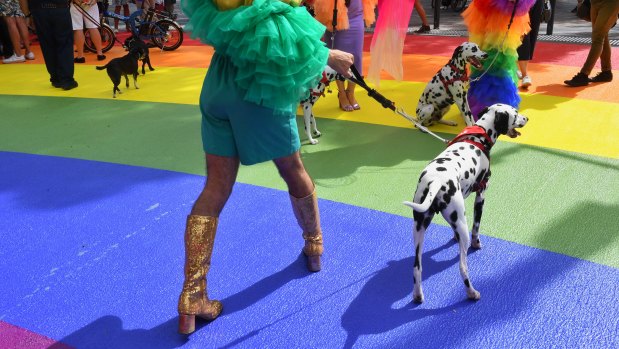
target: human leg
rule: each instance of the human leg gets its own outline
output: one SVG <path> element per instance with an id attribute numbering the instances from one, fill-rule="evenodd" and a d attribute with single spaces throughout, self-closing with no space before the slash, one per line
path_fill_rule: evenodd
<path id="1" fill-rule="evenodd" d="M 604 59 L 608 59 L 603 65 L 602 70 L 610 70 L 610 44 L 607 45 L 608 39 L 608 33 L 616 21 L 619 10 L 619 2 L 611 0 L 592 0 L 591 5 L 592 33 L 591 38 L 591 46 L 586 60 L 579 73 L 570 80 L 564 82 L 569 86 L 586 86 L 590 82 L 588 77 L 593 69 L 598 59 L 604 55 Z"/>
<path id="2" fill-rule="evenodd" d="M 34 55 L 31 50 L 30 45 L 30 37 L 25 17 L 14 17 L 16 21 L 16 26 L 19 33 L 19 37 L 20 37 L 25 49 L 25 54 L 27 59 L 34 59 Z"/>
<path id="3" fill-rule="evenodd" d="M 415 12 L 416 10 L 422 22 L 422 26 L 419 29 L 414 32 L 416 33 L 425 33 L 430 31 L 431 29 L 427 20 L 426 12 L 425 11 L 421 3 L 421 1 L 415 1 L 414 6 Z"/>
<path id="4" fill-rule="evenodd" d="M 337 90 L 338 88 L 338 94 L 339 106 L 341 110 L 348 112 L 350 112 L 354 110 L 353 106 L 350 103 L 346 92 L 345 83 L 342 81 L 336 80 Z"/>
<path id="5" fill-rule="evenodd" d="M 207 275 L 210 268 L 211 259 L 219 216 L 230 195 L 237 176 L 239 165 L 239 159 L 234 157 L 228 157 L 206 154 L 207 177 L 205 185 L 193 206 L 190 214 L 187 218 L 184 240 L 185 246 L 184 281 L 178 304 L 179 322 L 179 333 L 189 334 L 195 331 L 195 316 L 208 320 L 213 320 L 218 317 L 223 308 L 221 302 L 209 299 L 207 289 Z"/>
<path id="6" fill-rule="evenodd" d="M 346 89 L 346 94 L 349 102 L 352 106 L 354 110 L 359 110 L 360 106 L 357 101 L 355 97 L 355 92 L 356 84 L 352 82 L 349 81 L 347 86 Z"/>
<path id="7" fill-rule="evenodd" d="M 24 55 L 24 51 L 21 47 L 20 36 L 17 27 L 16 17 L 5 16 L 4 18 L 9 34 L 13 48 L 14 56 L 21 57 L 20 61 L 25 61 Z"/>
<path id="8" fill-rule="evenodd" d="M 316 272 L 321 270 L 321 262 L 320 258 L 323 252 L 323 246 L 322 233 L 320 225 L 320 217 L 317 199 L 313 182 L 304 167 L 298 151 L 291 155 L 273 160 L 281 176 L 287 184 L 292 207 L 299 226 L 303 232 L 302 236 L 305 241 L 303 252 L 307 258 L 307 268 L 311 271 Z"/>

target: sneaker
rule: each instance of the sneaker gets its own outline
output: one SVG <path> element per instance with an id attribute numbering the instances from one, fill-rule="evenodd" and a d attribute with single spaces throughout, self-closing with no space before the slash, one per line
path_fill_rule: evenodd
<path id="1" fill-rule="evenodd" d="M 119 31 L 118 28 L 114 28 L 113 31 L 116 35 Z"/>
<path id="2" fill-rule="evenodd" d="M 4 64 L 18 63 L 25 62 L 26 59 L 25 58 L 22 54 L 22 56 L 18 56 L 15 54 L 14 54 L 10 57 L 2 60 Z"/>
<path id="3" fill-rule="evenodd" d="M 602 71 L 599 73 L 594 77 L 589 79 L 590 82 L 596 82 L 594 83 L 601 82 L 611 82 L 613 78 L 613 76 L 612 71 L 608 70 L 609 71 Z"/>
<path id="4" fill-rule="evenodd" d="M 85 61 L 85 57 L 77 57 L 75 58 L 74 59 L 74 63 L 85 63 L 86 59 Z"/>
<path id="5" fill-rule="evenodd" d="M 522 79 L 523 78 L 522 73 L 520 70 L 517 70 L 517 75 L 518 79 Z"/>
<path id="6" fill-rule="evenodd" d="M 97 60 L 100 61 L 105 60 L 106 58 L 106 56 L 102 54 L 103 55 L 97 55 Z"/>
<path id="7" fill-rule="evenodd" d="M 35 58 L 35 56 L 33 52 L 29 52 L 25 55 L 25 59 L 30 60 L 34 60 Z"/>
<path id="8" fill-rule="evenodd" d="M 73 81 L 65 85 L 62 85 L 61 88 L 66 91 L 66 90 L 70 90 L 74 88 L 78 87 L 78 83 L 74 80 Z"/>
<path id="9" fill-rule="evenodd" d="M 577 73 L 572 79 L 563 81 L 565 84 L 571 87 L 575 87 L 586 86 L 589 84 L 589 80 L 588 76 L 581 72 Z"/>
<path id="10" fill-rule="evenodd" d="M 422 25 L 418 30 L 414 31 L 414 33 L 418 33 L 418 34 L 430 32 L 431 29 L 430 26 L 426 25 Z"/>
<path id="11" fill-rule="evenodd" d="M 530 77 L 527 75 L 528 76 L 524 76 L 522 79 L 521 87 L 523 88 L 527 88 L 532 85 L 532 81 Z"/>

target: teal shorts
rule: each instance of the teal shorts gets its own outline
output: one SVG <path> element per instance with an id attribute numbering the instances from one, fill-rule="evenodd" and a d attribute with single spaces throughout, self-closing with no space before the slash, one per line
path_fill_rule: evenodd
<path id="1" fill-rule="evenodd" d="M 234 81 L 236 69 L 226 57 L 215 53 L 205 78 L 200 97 L 200 108 L 202 115 L 202 138 L 204 151 L 208 154 L 230 157 L 238 157 L 243 165 L 250 165 L 291 155 L 300 149 L 300 143 L 295 113 L 296 109 L 291 106 L 291 111 L 284 114 L 243 100 L 243 91 L 238 89 Z"/>

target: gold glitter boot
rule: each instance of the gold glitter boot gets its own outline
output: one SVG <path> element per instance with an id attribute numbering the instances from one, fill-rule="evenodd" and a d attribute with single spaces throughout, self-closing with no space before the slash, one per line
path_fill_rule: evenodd
<path id="1" fill-rule="evenodd" d="M 321 270 L 321 261 L 320 257 L 323 252 L 323 246 L 322 233 L 320 225 L 320 216 L 315 191 L 306 197 L 302 198 L 298 198 L 290 196 L 294 213 L 298 223 L 303 231 L 303 237 L 305 241 L 303 252 L 307 257 L 307 266 L 310 271 L 316 272 Z"/>
<path id="2" fill-rule="evenodd" d="M 216 217 L 189 215 L 187 221 L 185 235 L 185 261 L 184 272 L 185 276 L 182 293 L 179 298 L 178 308 L 179 316 L 179 332 L 183 334 L 188 334 L 195 331 L 195 317 L 197 316 L 206 320 L 214 320 L 222 312 L 222 306 L 221 302 L 208 299 L 206 287 L 206 276 L 210 267 L 211 258 L 218 219 Z"/>

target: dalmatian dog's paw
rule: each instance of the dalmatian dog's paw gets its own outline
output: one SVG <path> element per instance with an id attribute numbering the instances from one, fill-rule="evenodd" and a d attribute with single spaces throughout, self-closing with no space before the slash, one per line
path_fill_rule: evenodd
<path id="1" fill-rule="evenodd" d="M 418 304 L 420 304 L 424 302 L 424 296 L 422 292 L 418 293 L 420 294 L 415 294 L 415 292 L 414 291 L 413 297 L 413 301 Z"/>
<path id="2" fill-rule="evenodd" d="M 315 145 L 319 143 L 319 141 L 315 139 L 311 138 L 313 139 L 309 139 L 309 143 L 313 145 Z"/>
<path id="3" fill-rule="evenodd" d="M 481 297 L 480 292 L 474 289 L 467 289 L 467 298 L 471 300 L 475 300 L 476 301 L 481 299 Z"/>
<path id="4" fill-rule="evenodd" d="M 322 135 L 320 131 L 316 130 L 312 132 L 313 137 L 317 138 L 321 136 Z"/>
<path id="5" fill-rule="evenodd" d="M 480 249 L 482 248 L 482 244 L 479 238 L 480 237 L 473 237 L 471 243 L 471 247 L 474 249 Z"/>

